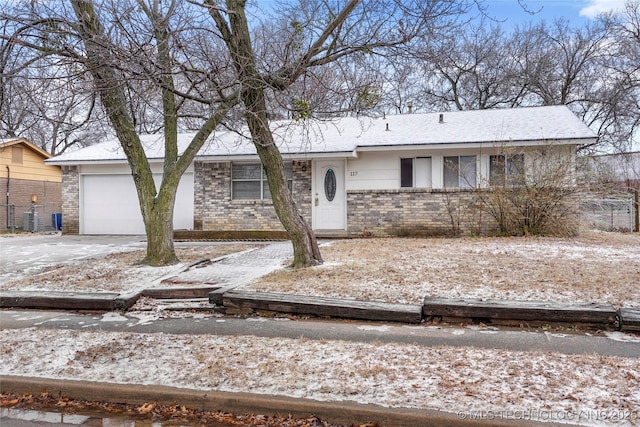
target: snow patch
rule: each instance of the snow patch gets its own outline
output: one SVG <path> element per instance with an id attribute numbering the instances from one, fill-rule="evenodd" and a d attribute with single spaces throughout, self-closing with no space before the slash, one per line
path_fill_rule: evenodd
<path id="1" fill-rule="evenodd" d="M 371 331 L 386 332 L 390 330 L 389 326 L 385 325 L 378 326 L 370 325 L 362 325 L 364 326 L 360 326 L 356 329 L 367 331 Z"/>
<path id="2" fill-rule="evenodd" d="M 273 338 L 246 336 L 187 335 L 41 329 L 31 328 L 18 330 L 0 330 L 0 374 L 131 384 L 165 384 L 205 391 L 247 392 L 304 398 L 330 402 L 347 401 L 384 406 L 483 414 L 505 414 L 529 411 L 533 421 L 554 421 L 540 417 L 554 413 L 583 425 L 630 425 L 639 415 L 631 409 L 640 407 L 640 368 L 636 358 L 589 355 L 572 355 L 549 352 L 525 352 L 467 347 L 426 347 L 408 344 L 351 342 L 336 340 Z M 577 414 L 603 414 L 607 411 L 630 415 L 628 419 L 577 419 Z M 455 334 L 464 334 L 465 328 L 451 331 Z M 610 334 L 618 338 L 628 334 Z"/>
<path id="3" fill-rule="evenodd" d="M 128 320 L 128 318 L 116 312 L 107 312 L 109 313 L 105 313 L 101 319 L 102 322 L 124 322 Z"/>
<path id="4" fill-rule="evenodd" d="M 34 323 L 34 326 L 38 326 L 51 322 L 56 322 L 67 321 L 71 319 L 64 317 L 53 317 L 55 318 L 45 319 L 44 321 L 36 323 Z"/>
<path id="5" fill-rule="evenodd" d="M 622 332 L 616 331 L 612 332 L 604 332 L 605 336 L 610 339 L 616 341 L 625 342 L 640 343 L 640 336 L 628 334 Z"/>

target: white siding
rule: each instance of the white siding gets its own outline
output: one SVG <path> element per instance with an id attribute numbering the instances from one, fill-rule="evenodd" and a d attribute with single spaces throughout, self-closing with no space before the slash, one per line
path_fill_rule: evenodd
<path id="1" fill-rule="evenodd" d="M 426 176 L 415 176 L 416 181 L 416 185 L 428 183 L 435 187 L 436 182 L 442 181 L 435 176 L 439 173 L 436 169 L 431 153 L 423 151 L 411 150 L 403 151 L 398 150 L 387 152 L 362 152 L 357 159 L 349 159 L 347 162 L 346 190 L 377 190 L 400 189 L 400 158 L 416 158 L 417 163 L 423 163 L 423 165 L 418 167 L 414 162 L 414 172 L 425 167 L 428 162 L 431 162 L 431 175 L 428 181 Z M 431 160 L 417 158 L 431 157 Z"/>
<path id="2" fill-rule="evenodd" d="M 366 153 L 360 153 L 359 159 L 350 159 L 347 161 L 346 184 L 346 190 L 368 190 L 391 189 L 400 188 L 400 156 L 397 152 L 389 153 L 380 152 Z M 405 156 L 403 153 L 402 157 L 410 157 L 409 155 Z"/>
<path id="3" fill-rule="evenodd" d="M 389 190 L 400 189 L 400 158 L 415 158 L 414 167 L 414 180 L 416 187 L 424 187 L 428 181 L 426 176 L 420 176 L 420 170 L 425 168 L 416 165 L 422 163 L 427 164 L 427 160 L 422 158 L 430 158 L 431 168 L 430 188 L 439 189 L 444 188 L 444 156 L 476 156 L 477 182 L 478 187 L 487 187 L 489 174 L 489 156 L 493 154 L 509 153 L 511 149 L 504 147 L 494 148 L 446 150 L 403 150 L 360 152 L 358 159 L 347 159 L 346 190 Z M 572 155 L 573 146 L 560 146 L 556 147 L 546 147 L 547 154 L 541 157 L 551 165 L 569 161 Z M 540 159 L 539 148 L 513 148 L 513 152 L 524 152 L 527 171 L 536 170 L 530 162 L 533 157 Z"/>

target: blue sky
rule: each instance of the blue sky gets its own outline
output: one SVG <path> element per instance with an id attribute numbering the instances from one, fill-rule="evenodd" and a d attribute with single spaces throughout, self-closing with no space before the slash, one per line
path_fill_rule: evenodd
<path id="1" fill-rule="evenodd" d="M 533 15 L 525 11 L 516 0 L 483 0 L 489 16 L 505 24 L 506 28 L 531 21 L 543 20 L 550 22 L 557 18 L 562 17 L 566 18 L 576 25 L 583 24 L 594 18 L 599 14 L 610 11 L 620 11 L 623 7 L 626 0 L 524 0 L 520 1 L 528 10 L 538 12 Z M 262 6 L 269 5 L 277 0 L 254 0 L 255 4 Z"/>
<path id="2" fill-rule="evenodd" d="M 563 17 L 578 25 L 596 17 L 600 13 L 611 11 L 620 11 L 623 7 L 626 0 L 521 0 L 522 4 L 526 5 L 529 10 L 539 12 L 532 15 L 528 13 L 519 5 L 517 0 L 485 0 L 485 5 L 490 16 L 500 21 L 504 21 L 504 25 L 511 26 L 525 22 L 541 20 L 552 21 L 557 18 Z"/>

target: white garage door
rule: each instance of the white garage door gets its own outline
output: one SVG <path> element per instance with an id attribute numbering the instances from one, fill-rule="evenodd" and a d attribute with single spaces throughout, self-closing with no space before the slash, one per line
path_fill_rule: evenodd
<path id="1" fill-rule="evenodd" d="M 145 234 L 144 225 L 132 176 L 128 174 L 105 174 L 103 175 L 83 175 L 81 179 L 81 230 L 81 234 L 97 234 L 128 235 Z M 178 188 L 174 213 L 174 229 L 192 229 L 194 213 L 194 190 L 193 173 L 186 172 L 183 176 Z M 157 186 L 161 180 L 161 175 L 153 175 Z"/>

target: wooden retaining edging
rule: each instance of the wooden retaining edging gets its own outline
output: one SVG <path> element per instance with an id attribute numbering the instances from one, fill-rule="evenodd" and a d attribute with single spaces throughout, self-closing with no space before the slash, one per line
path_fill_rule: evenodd
<path id="1" fill-rule="evenodd" d="M 618 310 L 618 314 L 620 319 L 620 330 L 625 331 L 640 331 L 640 309 L 636 308 L 628 308 L 622 307 Z"/>
<path id="2" fill-rule="evenodd" d="M 132 291 L 127 293 L 95 292 L 26 291 L 0 291 L 0 308 L 48 309 L 112 311 L 117 310 L 125 311 L 134 305 L 141 296 L 163 299 L 207 298 L 211 292 L 217 290 L 219 286 L 192 286 L 190 287 L 170 287 L 146 289 L 142 291 Z"/>
<path id="3" fill-rule="evenodd" d="M 442 317 L 532 321 L 558 322 L 569 323 L 615 324 L 617 312 L 612 305 L 596 303 L 559 303 L 547 301 L 484 300 L 478 299 L 458 299 L 428 297 L 424 298 L 423 313 L 425 317 Z"/>
<path id="4" fill-rule="evenodd" d="M 232 291 L 222 293 L 222 305 L 226 310 L 245 311 L 268 311 L 299 314 L 310 314 L 318 316 L 324 316 L 366 320 L 411 323 L 420 323 L 422 319 L 422 307 L 418 305 L 396 304 L 377 302 L 371 302 L 341 299 L 287 294 L 241 291 Z M 220 294 L 210 297 L 210 299 L 219 298 Z"/>
<path id="5" fill-rule="evenodd" d="M 69 310 L 98 310 L 102 311 L 127 310 L 143 295 L 158 298 L 202 298 L 208 296 L 209 302 L 230 312 L 246 312 L 265 311 L 363 320 L 408 323 L 420 323 L 425 319 L 444 318 L 484 320 L 556 322 L 562 323 L 607 325 L 625 331 L 640 331 L 640 309 L 623 307 L 616 311 L 611 304 L 591 303 L 561 303 L 545 301 L 492 300 L 426 297 L 422 306 L 299 295 L 235 290 L 231 287 L 203 286 L 158 288 L 126 293 L 57 292 L 53 291 L 0 291 L 0 308 L 56 309 Z"/>
<path id="6" fill-rule="evenodd" d="M 7 308 L 59 309 L 72 310 L 98 310 L 111 311 L 116 308 L 116 301 L 121 295 L 117 293 L 61 292 L 53 291 L 4 291 L 0 293 L 0 307 Z"/>
<path id="7" fill-rule="evenodd" d="M 167 286 L 163 287 L 146 289 L 142 291 L 141 295 L 146 297 L 160 299 L 172 299 L 195 298 L 208 298 L 211 292 L 218 290 L 221 286 L 212 285 L 214 286 L 173 286 L 175 287 Z"/>

